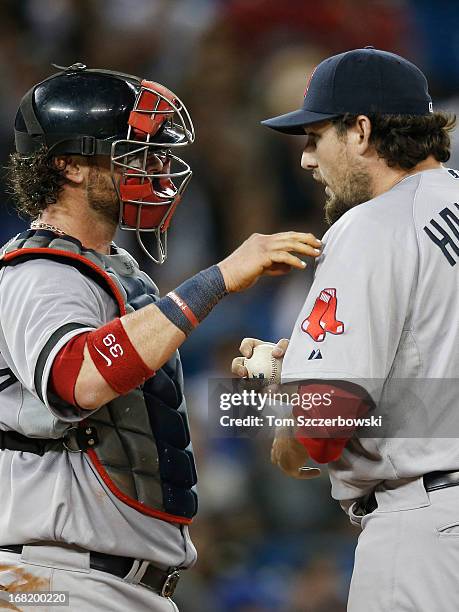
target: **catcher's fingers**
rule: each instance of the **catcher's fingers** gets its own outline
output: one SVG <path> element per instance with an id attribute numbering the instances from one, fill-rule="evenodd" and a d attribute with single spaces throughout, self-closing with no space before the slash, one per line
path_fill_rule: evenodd
<path id="1" fill-rule="evenodd" d="M 249 358 L 252 356 L 253 350 L 255 346 L 266 343 L 265 341 L 253 338 L 244 338 L 241 343 L 239 349 L 240 352 L 244 357 Z"/>
<path id="2" fill-rule="evenodd" d="M 310 245 L 294 240 L 283 240 L 275 242 L 275 246 L 277 250 L 282 249 L 289 252 L 295 252 L 307 256 L 313 257 L 317 257 L 321 254 L 321 250 Z"/>
<path id="3" fill-rule="evenodd" d="M 233 359 L 231 369 L 232 373 L 239 377 L 244 378 L 248 376 L 248 372 L 245 366 L 244 365 L 244 357 L 235 357 L 237 358 Z"/>
<path id="4" fill-rule="evenodd" d="M 303 260 L 298 257 L 293 255 L 286 251 L 283 250 L 279 251 L 275 251 L 269 254 L 270 262 L 280 264 L 286 264 L 289 266 L 299 269 L 303 269 L 308 265 Z M 270 265 L 266 269 L 268 272 L 270 269 Z"/>
<path id="5" fill-rule="evenodd" d="M 322 242 L 318 239 L 311 233 L 298 232 L 294 231 L 289 231 L 285 232 L 282 232 L 272 235 L 275 240 L 282 241 L 291 241 L 300 242 L 309 245 L 314 248 L 320 249 L 322 246 Z"/>
<path id="6" fill-rule="evenodd" d="M 250 287 L 263 275 L 276 276 L 290 272 L 292 267 L 301 270 L 306 267 L 306 263 L 302 262 L 300 258 L 290 254 L 296 252 L 303 256 L 309 255 L 317 256 L 320 252 L 321 243 L 311 234 L 296 232 L 284 232 L 272 235 L 253 234 L 231 254 L 218 264 L 228 292 L 240 292 Z"/>

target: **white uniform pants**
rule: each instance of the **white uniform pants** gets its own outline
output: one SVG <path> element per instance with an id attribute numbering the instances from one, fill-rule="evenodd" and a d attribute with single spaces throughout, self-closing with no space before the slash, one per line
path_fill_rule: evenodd
<path id="1" fill-rule="evenodd" d="M 17 610 L 36 612 L 105 612 L 125 612 L 131 610 L 138 612 L 177 612 L 178 609 L 171 599 L 161 597 L 148 588 L 134 583 L 142 578 L 137 574 L 123 579 L 108 573 L 89 568 L 89 554 L 70 547 L 32 545 L 23 547 L 22 555 L 0 551 L 0 589 L 3 593 L 0 602 L 0 609 Z M 68 607 L 37 606 L 23 607 L 17 603 L 15 607 L 10 604 L 5 604 L 5 588 L 7 592 L 56 591 L 66 591 L 70 594 Z"/>
<path id="2" fill-rule="evenodd" d="M 348 612 L 455 612 L 459 610 L 459 485 L 427 493 L 421 478 L 404 482 L 392 490 L 376 491 L 377 509 L 364 517 L 356 515 L 357 503 L 351 507 L 351 520 L 362 527 L 356 550 L 354 570 L 351 583 L 348 606 Z"/>

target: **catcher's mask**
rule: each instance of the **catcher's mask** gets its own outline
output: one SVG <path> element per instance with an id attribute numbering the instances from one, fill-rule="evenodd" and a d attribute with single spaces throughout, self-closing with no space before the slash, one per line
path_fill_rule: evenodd
<path id="1" fill-rule="evenodd" d="M 89 70 L 82 64 L 74 64 L 34 86 L 22 99 L 15 121 L 15 139 L 17 152 L 26 157 L 45 145 L 50 155 L 76 154 L 85 156 L 110 155 L 112 179 L 120 202 L 119 227 L 123 230 L 135 231 L 140 247 L 155 263 L 162 264 L 167 256 L 167 232 L 173 215 L 192 174 L 190 166 L 172 151 L 194 142 L 194 129 L 188 110 L 176 95 L 160 84 L 133 76 L 106 70 Z M 141 232 L 154 233 L 156 240 L 155 253 L 150 253 L 142 239 Z"/>

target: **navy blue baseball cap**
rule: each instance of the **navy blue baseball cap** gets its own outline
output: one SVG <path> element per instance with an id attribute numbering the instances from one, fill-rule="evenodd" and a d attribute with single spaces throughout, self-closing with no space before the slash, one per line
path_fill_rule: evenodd
<path id="1" fill-rule="evenodd" d="M 353 50 L 330 57 L 321 62 L 313 71 L 306 88 L 302 109 L 262 121 L 262 124 L 278 131 L 290 134 L 304 135 L 303 126 L 338 117 L 346 113 L 359 114 L 380 113 L 384 114 L 425 115 L 432 111 L 432 101 L 428 91 L 428 84 L 425 76 L 419 68 L 401 56 L 371 47 Z"/>

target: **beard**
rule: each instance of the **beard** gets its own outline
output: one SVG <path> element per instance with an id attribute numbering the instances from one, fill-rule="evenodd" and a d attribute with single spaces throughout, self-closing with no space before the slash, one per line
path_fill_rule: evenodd
<path id="1" fill-rule="evenodd" d="M 111 178 L 99 171 L 97 167 L 92 166 L 89 171 L 87 187 L 87 195 L 90 210 L 94 212 L 98 217 L 103 219 L 107 223 L 114 229 L 117 225 L 119 216 L 119 200 Z"/>
<path id="2" fill-rule="evenodd" d="M 339 179 L 335 180 L 336 188 L 332 189 L 321 177 L 315 176 L 314 178 L 327 186 L 326 193 L 327 197 L 324 208 L 325 212 L 325 218 L 328 225 L 332 225 L 345 213 L 349 210 L 358 205 L 373 198 L 371 177 L 365 169 L 359 165 L 355 164 L 353 165 L 348 165 Z"/>

